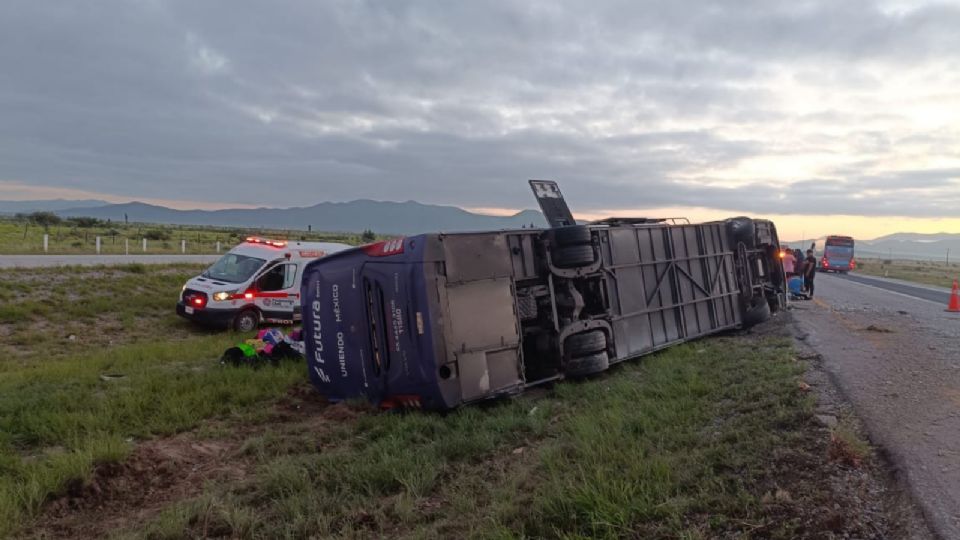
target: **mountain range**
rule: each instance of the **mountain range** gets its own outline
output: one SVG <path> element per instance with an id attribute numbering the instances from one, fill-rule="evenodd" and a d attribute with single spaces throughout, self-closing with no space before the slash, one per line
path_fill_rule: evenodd
<path id="1" fill-rule="evenodd" d="M 102 200 L 77 200 L 53 199 L 51 200 L 33 200 L 11 201 L 0 201 L 0 215 L 6 214 L 29 213 L 40 211 L 58 211 L 71 209 L 101 207 L 110 204 Z"/>
<path id="2" fill-rule="evenodd" d="M 430 205 L 414 201 L 396 202 L 361 200 L 346 202 L 324 202 L 309 207 L 208 210 L 177 210 L 138 202 L 111 204 L 97 200 L 0 201 L 0 214 L 11 214 L 19 212 L 52 211 L 63 217 L 91 217 L 118 222 L 128 219 L 132 222 L 278 229 L 291 229 L 358 233 L 368 229 L 384 234 L 414 234 L 433 231 L 495 230 L 547 225 L 542 214 L 535 210 L 525 210 L 511 216 L 495 216 L 473 213 L 454 206 Z M 896 233 L 874 239 L 856 241 L 856 254 L 862 257 L 889 257 L 909 259 L 944 259 L 948 251 L 960 261 L 960 234 L 942 233 L 932 234 L 910 233 Z M 824 238 L 814 240 L 822 251 Z M 794 247 L 800 247 L 801 241 L 785 242 Z M 808 246 L 811 239 L 802 243 Z"/>
<path id="3" fill-rule="evenodd" d="M 449 232 L 545 226 L 546 222 L 539 210 L 525 210 L 511 216 L 495 216 L 472 213 L 457 207 L 424 204 L 413 201 L 393 202 L 366 200 L 357 200 L 349 202 L 324 202 L 309 207 L 203 210 L 178 210 L 137 202 L 90 207 L 78 207 L 55 210 L 61 217 L 91 217 L 118 222 L 126 221 L 150 223 L 307 230 L 338 232 L 361 232 L 368 229 L 378 233 L 407 235 L 433 231 L 445 231 Z"/>

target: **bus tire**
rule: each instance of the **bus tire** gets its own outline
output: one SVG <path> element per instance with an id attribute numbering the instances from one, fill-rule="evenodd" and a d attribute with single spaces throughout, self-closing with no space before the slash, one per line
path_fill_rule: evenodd
<path id="1" fill-rule="evenodd" d="M 607 343 L 606 336 L 603 330 L 592 330 L 571 335 L 565 340 L 565 351 L 568 356 L 573 357 L 579 357 L 605 351 L 607 347 Z"/>
<path id="2" fill-rule="evenodd" d="M 745 328 L 749 328 L 767 320 L 771 317 L 771 310 L 768 301 L 764 300 L 757 303 L 757 305 L 750 307 L 744 312 L 742 320 L 743 326 Z"/>
<path id="3" fill-rule="evenodd" d="M 233 320 L 233 329 L 239 332 L 249 332 L 254 330 L 259 326 L 260 320 L 260 316 L 258 311 L 251 308 L 241 310 Z"/>
<path id="4" fill-rule="evenodd" d="M 749 249 L 753 249 L 756 244 L 756 227 L 753 220 L 747 217 L 735 217 L 727 220 L 727 226 L 730 237 L 734 244 L 741 242 Z"/>
<path id="5" fill-rule="evenodd" d="M 553 241 L 557 246 L 568 246 L 590 244 L 592 243 L 592 237 L 589 227 L 578 225 L 552 229 Z"/>
<path id="6" fill-rule="evenodd" d="M 565 376 L 573 378 L 581 378 L 600 373 L 608 369 L 609 365 L 609 355 L 604 351 L 580 357 L 573 357 L 566 362 L 564 369 Z"/>
<path id="7" fill-rule="evenodd" d="M 595 262 L 595 252 L 591 243 L 586 245 L 575 245 L 562 247 L 552 252 L 552 260 L 554 265 L 559 268 L 573 268 L 590 265 Z"/>

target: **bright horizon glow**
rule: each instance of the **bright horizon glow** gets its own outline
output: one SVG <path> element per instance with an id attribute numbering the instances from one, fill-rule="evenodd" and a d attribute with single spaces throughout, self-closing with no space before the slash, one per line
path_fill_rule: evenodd
<path id="1" fill-rule="evenodd" d="M 740 215 L 773 220 L 776 225 L 781 241 L 794 242 L 813 239 L 835 234 L 852 236 L 856 239 L 869 240 L 895 233 L 946 234 L 960 234 L 960 218 L 921 218 L 878 216 L 828 215 L 815 214 L 803 215 L 761 214 L 692 207 L 665 207 L 645 209 L 610 209 L 587 212 L 572 212 L 578 220 L 591 221 L 611 217 L 623 217 L 638 216 L 658 218 L 685 217 L 693 223 L 718 220 Z M 515 208 L 465 208 L 469 211 L 488 215 L 511 216 L 523 210 Z"/>
<path id="2" fill-rule="evenodd" d="M 865 241 L 895 233 L 907 233 L 934 234 L 939 233 L 960 234 L 960 218 L 925 218 L 878 216 L 861 216 L 826 214 L 764 214 L 719 210 L 709 208 L 679 207 L 607 209 L 586 212 L 573 212 L 575 218 L 590 221 L 613 216 L 640 216 L 660 218 L 675 217 L 686 217 L 693 223 L 718 220 L 738 215 L 769 219 L 776 223 L 781 240 L 794 242 L 822 237 L 831 234 L 843 234 Z M 147 197 L 133 198 L 86 190 L 43 186 L 29 186 L 21 182 L 0 181 L 0 200 L 13 201 L 56 199 L 99 199 L 114 204 L 119 204 L 137 201 L 179 210 L 222 210 L 231 208 L 250 209 L 258 206 L 236 203 L 211 203 L 178 199 L 159 199 Z M 527 209 L 452 205 L 473 213 L 491 216 L 511 216 Z M 293 206 L 308 206 L 315 203 L 301 202 Z M 278 208 L 277 206 L 261 205 L 266 208 Z"/>

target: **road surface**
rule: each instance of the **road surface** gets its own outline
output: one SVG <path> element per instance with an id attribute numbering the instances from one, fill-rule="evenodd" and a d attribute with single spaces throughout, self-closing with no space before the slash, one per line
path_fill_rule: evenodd
<path id="1" fill-rule="evenodd" d="M 849 274 L 841 276 L 834 274 L 821 274 L 818 275 L 827 275 L 831 277 L 836 277 L 884 289 L 906 295 L 924 299 L 946 306 L 949 299 L 950 289 L 907 282 L 900 280 L 853 274 Z M 817 280 L 817 284 L 821 283 Z"/>
<path id="2" fill-rule="evenodd" d="M 907 483 L 933 529 L 943 538 L 960 538 L 960 313 L 945 312 L 947 298 L 939 289 L 874 278 L 820 274 L 816 278 L 816 298 L 812 301 L 793 302 L 794 315 L 803 339 L 822 356 L 824 366 L 865 424 L 873 442 L 884 449 Z"/>
<path id="3" fill-rule="evenodd" d="M 0 255 L 0 268 L 25 267 L 50 267 L 70 265 L 90 266 L 95 265 L 110 265 L 134 263 L 154 264 L 171 263 L 211 263 L 217 260 L 221 255 L 174 255 L 169 255 Z"/>

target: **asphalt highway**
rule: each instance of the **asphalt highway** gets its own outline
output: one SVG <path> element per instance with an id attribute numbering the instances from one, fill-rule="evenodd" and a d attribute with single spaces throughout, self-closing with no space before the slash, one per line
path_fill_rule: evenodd
<path id="1" fill-rule="evenodd" d="M 913 297 L 931 301 L 946 306 L 949 299 L 950 289 L 938 287 L 917 284 L 899 280 L 854 274 L 825 274 L 821 273 L 818 277 L 829 276 L 879 288 Z"/>

